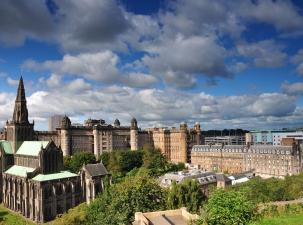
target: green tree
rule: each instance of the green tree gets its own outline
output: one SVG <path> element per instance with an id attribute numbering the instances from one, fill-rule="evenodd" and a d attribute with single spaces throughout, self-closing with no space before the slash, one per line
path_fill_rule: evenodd
<path id="1" fill-rule="evenodd" d="M 166 191 L 160 187 L 155 180 L 147 176 L 140 177 L 136 176 L 127 178 L 122 182 L 114 185 L 97 198 L 97 199 L 88 206 L 87 224 L 99 225 L 100 224 L 105 225 L 130 224 L 134 219 L 134 212 L 144 212 L 165 209 L 166 205 Z"/>
<path id="2" fill-rule="evenodd" d="M 253 218 L 255 214 L 256 210 L 256 205 L 247 199 L 245 195 L 241 192 L 233 191 L 225 191 L 220 189 L 212 193 L 204 209 L 205 211 L 202 220 L 204 224 L 213 225 L 231 225 L 248 224 Z"/>
<path id="3" fill-rule="evenodd" d="M 71 157 L 66 157 L 64 160 L 64 167 L 69 170 L 75 173 L 78 173 L 84 164 L 96 163 L 96 159 L 93 153 L 87 152 L 80 152 L 82 153 L 77 153 L 75 154 Z"/>
<path id="4" fill-rule="evenodd" d="M 85 224 L 86 220 L 86 215 L 87 205 L 84 203 L 81 204 L 73 208 L 68 210 L 68 213 L 63 214 L 58 216 L 52 223 L 54 225 L 67 225 L 65 224 L 72 225 L 80 225 Z"/>
<path id="5" fill-rule="evenodd" d="M 166 159 L 162 154 L 159 149 L 156 149 L 150 146 L 144 146 L 143 152 L 144 150 L 143 157 L 143 166 L 148 169 L 149 169 L 152 175 L 157 176 L 164 174 L 167 170 L 168 163 Z"/>
<path id="6" fill-rule="evenodd" d="M 184 182 L 179 184 L 173 183 L 171 188 L 169 191 L 168 195 L 167 204 L 170 209 L 176 209 L 182 207 L 186 207 L 189 212 L 195 213 L 199 212 L 199 210 L 202 205 L 203 201 L 205 201 L 206 197 L 202 191 L 201 190 L 199 183 L 195 180 L 187 180 Z"/>

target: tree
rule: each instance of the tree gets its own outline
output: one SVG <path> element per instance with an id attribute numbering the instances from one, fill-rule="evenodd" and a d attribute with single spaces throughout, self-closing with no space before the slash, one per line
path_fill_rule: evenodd
<path id="1" fill-rule="evenodd" d="M 140 177 L 136 176 L 127 178 L 122 182 L 112 186 L 101 195 L 93 202 L 88 206 L 87 224 L 98 225 L 105 224 L 109 225 L 124 224 L 130 224 L 134 219 L 134 212 L 144 212 L 165 209 L 166 205 L 166 194 L 165 190 L 161 188 L 155 180 L 147 176 Z"/>
<path id="2" fill-rule="evenodd" d="M 74 225 L 80 225 L 85 224 L 86 220 L 86 215 L 87 205 L 84 203 L 81 204 L 73 208 L 68 210 L 68 213 L 60 215 L 51 223 L 54 225 L 67 225 L 65 224 Z"/>
<path id="3" fill-rule="evenodd" d="M 189 212 L 195 213 L 199 212 L 199 210 L 202 205 L 203 201 L 205 201 L 206 197 L 202 191 L 201 190 L 199 183 L 195 180 L 187 180 L 182 183 L 178 184 L 174 182 L 168 194 L 167 204 L 170 209 L 174 209 L 184 207 L 186 207 Z"/>
<path id="4" fill-rule="evenodd" d="M 71 157 L 66 157 L 64 160 L 64 164 L 65 168 L 75 173 L 78 173 L 84 164 L 96 163 L 96 159 L 93 153 L 87 152 L 80 152 L 82 153 L 77 153 L 75 154 Z"/>
<path id="5" fill-rule="evenodd" d="M 156 149 L 150 146 L 144 146 L 143 152 L 144 150 L 143 157 L 143 166 L 148 169 L 150 170 L 152 175 L 157 176 L 164 174 L 167 170 L 168 163 L 166 159 L 162 154 L 159 149 Z"/>
<path id="6" fill-rule="evenodd" d="M 248 224 L 253 218 L 255 214 L 256 210 L 256 205 L 249 201 L 242 192 L 232 191 L 225 191 L 220 189 L 212 193 L 204 209 L 205 211 L 202 220 L 204 224 L 213 225 L 229 225 Z"/>

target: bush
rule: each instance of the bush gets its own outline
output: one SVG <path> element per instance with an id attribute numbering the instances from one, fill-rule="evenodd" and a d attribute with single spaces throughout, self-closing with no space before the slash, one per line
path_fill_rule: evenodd
<path id="1" fill-rule="evenodd" d="M 135 212 L 144 212 L 166 209 L 166 191 L 159 186 L 155 180 L 148 176 L 138 177 L 128 177 L 122 182 L 114 185 L 97 198 L 96 200 L 89 205 L 87 219 L 88 217 L 87 224 L 99 225 L 104 224 L 108 225 L 125 224 L 130 224 L 134 219 Z"/>
<path id="2" fill-rule="evenodd" d="M 242 192 L 232 191 L 226 191 L 219 189 L 212 194 L 209 199 L 204 209 L 204 214 L 201 219 L 200 224 L 202 222 L 209 225 L 229 225 L 248 224 L 254 217 L 256 213 L 256 205 L 249 201 L 246 197 Z"/>

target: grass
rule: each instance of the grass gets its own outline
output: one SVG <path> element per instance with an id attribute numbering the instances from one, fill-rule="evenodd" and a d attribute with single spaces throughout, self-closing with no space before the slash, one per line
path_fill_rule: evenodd
<path id="1" fill-rule="evenodd" d="M 264 218 L 260 220 L 262 221 L 252 223 L 251 225 L 303 225 L 303 214 L 284 214 L 284 215 L 272 218 Z"/>
<path id="2" fill-rule="evenodd" d="M 20 215 L 11 211 L 7 209 L 2 205 L 0 205 L 0 225 L 33 225 L 35 224 L 31 222 Z"/>

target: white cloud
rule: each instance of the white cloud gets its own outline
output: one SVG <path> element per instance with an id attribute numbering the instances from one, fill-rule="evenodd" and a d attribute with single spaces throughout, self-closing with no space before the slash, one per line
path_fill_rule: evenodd
<path id="1" fill-rule="evenodd" d="M 7 83 L 12 86 L 17 86 L 19 82 L 19 80 L 15 80 L 9 77 L 7 77 Z"/>
<path id="2" fill-rule="evenodd" d="M 187 38 L 180 35 L 173 40 L 169 40 L 149 50 L 152 55 L 147 55 L 142 59 L 143 63 L 150 68 L 152 73 L 163 77 L 166 82 L 178 86 L 188 87 L 194 84 L 194 76 L 203 74 L 207 76 L 220 76 L 224 77 L 228 76 L 228 73 L 224 63 L 225 48 L 221 47 L 210 37 L 198 37 L 198 36 Z"/>
<path id="3" fill-rule="evenodd" d="M 55 60 L 53 61 L 49 60 L 41 63 L 31 60 L 27 60 L 22 66 L 28 69 L 37 71 L 48 70 L 57 75 L 54 75 L 47 81 L 49 85 L 58 85 L 60 79 L 58 75 L 62 75 L 80 76 L 91 81 L 97 81 L 101 83 L 110 84 L 122 84 L 127 85 L 131 87 L 140 87 L 138 88 L 147 87 L 153 85 L 157 83 L 157 79 L 151 75 L 147 74 L 139 73 L 128 73 L 124 74 L 118 69 L 119 57 L 111 51 L 101 51 L 103 52 L 91 53 L 84 53 L 76 55 L 70 55 L 68 54 L 63 56 L 62 60 Z"/>
<path id="4" fill-rule="evenodd" d="M 303 82 L 299 82 L 290 84 L 290 83 L 286 81 L 287 82 L 282 83 L 282 89 L 286 94 L 293 95 L 303 95 Z"/>
<path id="5" fill-rule="evenodd" d="M 278 44 L 273 40 L 265 40 L 259 42 L 253 43 L 249 43 L 239 44 L 237 47 L 237 51 L 238 51 L 240 55 L 250 58 L 253 62 L 254 65 L 258 67 L 270 67 L 270 68 L 283 66 L 285 63 L 287 58 L 287 54 L 283 52 L 283 46 L 282 46 Z"/>
<path id="6" fill-rule="evenodd" d="M 202 92 L 198 93 L 190 93 L 169 89 L 165 90 L 155 89 L 140 89 L 125 87 L 111 86 L 100 89 L 95 89 L 82 79 L 76 79 L 69 82 L 65 81 L 65 85 L 60 88 L 51 88 L 47 90 L 41 90 L 33 92 L 27 99 L 29 112 L 30 117 L 43 122 L 52 114 L 66 114 L 75 118 L 87 118 L 92 117 L 99 118 L 103 118 L 110 122 L 117 118 L 121 119 L 123 124 L 128 124 L 132 116 L 138 117 L 139 125 L 145 127 L 160 124 L 170 126 L 176 125 L 185 120 L 190 123 L 197 121 L 201 121 L 203 127 L 207 129 L 214 128 L 223 128 L 223 123 L 225 127 L 261 128 L 288 124 L 299 124 L 303 119 L 303 112 L 301 108 L 296 107 L 297 98 L 285 94 L 273 93 L 265 93 L 257 95 L 221 96 L 213 96 Z M 12 116 L 15 94 L 2 93 L 0 96 L 0 121 L 4 122 Z"/>

